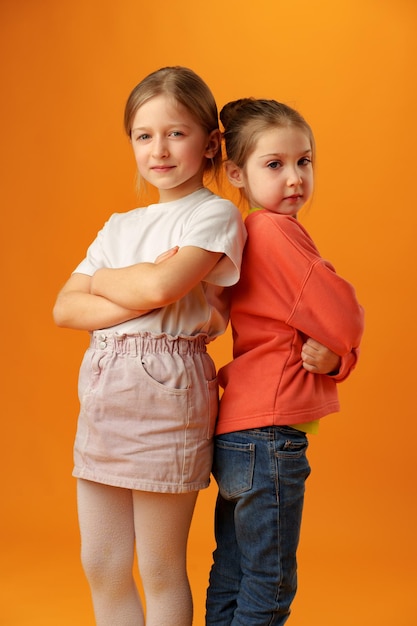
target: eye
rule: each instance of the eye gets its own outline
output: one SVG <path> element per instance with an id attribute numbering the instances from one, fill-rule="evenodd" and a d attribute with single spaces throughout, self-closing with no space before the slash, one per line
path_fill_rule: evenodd
<path id="1" fill-rule="evenodd" d="M 311 158 L 307 157 L 302 157 L 298 162 L 299 165 L 302 166 L 306 166 L 312 163 Z"/>
<path id="2" fill-rule="evenodd" d="M 170 136 L 176 137 L 183 136 L 184 134 L 183 132 L 179 131 L 172 131 L 170 134 Z"/>
<path id="3" fill-rule="evenodd" d="M 281 168 L 281 162 L 279 161 L 274 161 L 267 163 L 267 168 L 272 169 L 274 170 L 279 168 L 280 166 Z"/>
<path id="4" fill-rule="evenodd" d="M 148 140 L 150 137 L 150 135 L 146 133 L 141 133 L 143 134 L 140 134 L 135 137 L 135 141 L 140 142 Z"/>

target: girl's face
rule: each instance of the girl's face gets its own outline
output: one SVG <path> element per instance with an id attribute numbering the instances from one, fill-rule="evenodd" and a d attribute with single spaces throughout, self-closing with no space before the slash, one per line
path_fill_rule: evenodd
<path id="1" fill-rule="evenodd" d="M 264 208 L 277 213 L 293 216 L 298 212 L 311 196 L 313 189 L 312 147 L 308 135 L 301 129 L 294 127 L 278 127 L 263 132 L 259 137 L 254 150 L 247 160 L 245 167 L 241 169 L 232 164 L 227 165 L 227 172 L 232 184 L 243 189 L 252 207 Z"/>
<path id="2" fill-rule="evenodd" d="M 132 123 L 131 141 L 139 173 L 146 180 L 159 190 L 161 203 L 178 199 L 195 191 L 203 186 L 203 175 L 206 159 L 214 156 L 219 148 L 220 135 L 219 131 L 214 131 L 209 135 L 184 106 L 168 96 L 160 95 L 152 98 L 143 104 L 137 111 Z"/>

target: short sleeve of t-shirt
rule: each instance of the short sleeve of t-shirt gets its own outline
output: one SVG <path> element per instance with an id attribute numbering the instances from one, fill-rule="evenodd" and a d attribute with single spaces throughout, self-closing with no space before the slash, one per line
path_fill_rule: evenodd
<path id="1" fill-rule="evenodd" d="M 129 212 L 113 214 L 98 233 L 96 238 L 89 247 L 85 258 L 74 271 L 92 276 L 96 270 L 103 267 L 116 268 L 142 262 L 154 262 L 158 255 L 175 246 L 195 246 L 214 252 L 220 252 L 224 255 L 204 280 L 222 287 L 235 284 L 239 278 L 241 257 L 246 237 L 246 231 L 239 211 L 230 201 L 223 199 L 204 188 L 176 201 L 151 205 L 145 208 L 135 209 Z"/>
<path id="2" fill-rule="evenodd" d="M 234 284 L 239 280 L 240 267 L 242 252 L 246 238 L 246 233 L 240 213 L 232 203 L 216 196 L 213 197 L 195 209 L 192 213 L 180 245 L 185 246 L 196 246 L 214 252 L 222 252 L 224 255 L 205 278 L 205 282 L 209 282 L 222 286 L 229 286 Z"/>

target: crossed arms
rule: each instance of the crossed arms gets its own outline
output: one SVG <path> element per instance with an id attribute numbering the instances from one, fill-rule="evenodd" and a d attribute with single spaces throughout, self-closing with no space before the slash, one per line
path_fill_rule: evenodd
<path id="1" fill-rule="evenodd" d="M 211 252 L 195 246 L 186 246 L 180 249 L 174 248 L 159 256 L 154 263 L 141 263 L 122 268 L 101 268 L 92 276 L 76 273 L 71 276 L 58 295 L 53 311 L 54 322 L 60 327 L 89 331 L 109 327 L 140 316 L 154 309 L 169 305 L 184 296 L 210 272 L 221 257 L 223 253 Z"/>

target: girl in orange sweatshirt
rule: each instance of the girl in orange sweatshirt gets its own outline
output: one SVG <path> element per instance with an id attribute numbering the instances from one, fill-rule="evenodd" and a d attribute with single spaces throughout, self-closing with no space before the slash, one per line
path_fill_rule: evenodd
<path id="1" fill-rule="evenodd" d="M 363 327 L 363 311 L 350 284 L 338 275 L 330 263 L 322 259 L 312 239 L 295 217 L 312 195 L 315 144 L 312 131 L 300 114 L 286 105 L 270 100 L 243 99 L 226 105 L 221 112 L 227 156 L 226 171 L 230 182 L 242 191 L 251 206 L 245 223 L 248 234 L 239 283 L 232 288 L 233 361 L 220 370 L 219 379 L 224 389 L 216 432 L 213 472 L 220 488 L 216 508 L 216 547 L 207 598 L 207 625 L 212 626 L 281 626 L 287 621 L 297 585 L 296 552 L 299 540 L 305 485 L 310 469 L 306 454 L 308 443 L 306 433 L 316 432 L 319 418 L 339 410 L 337 384 L 347 377 L 356 364 Z"/>

